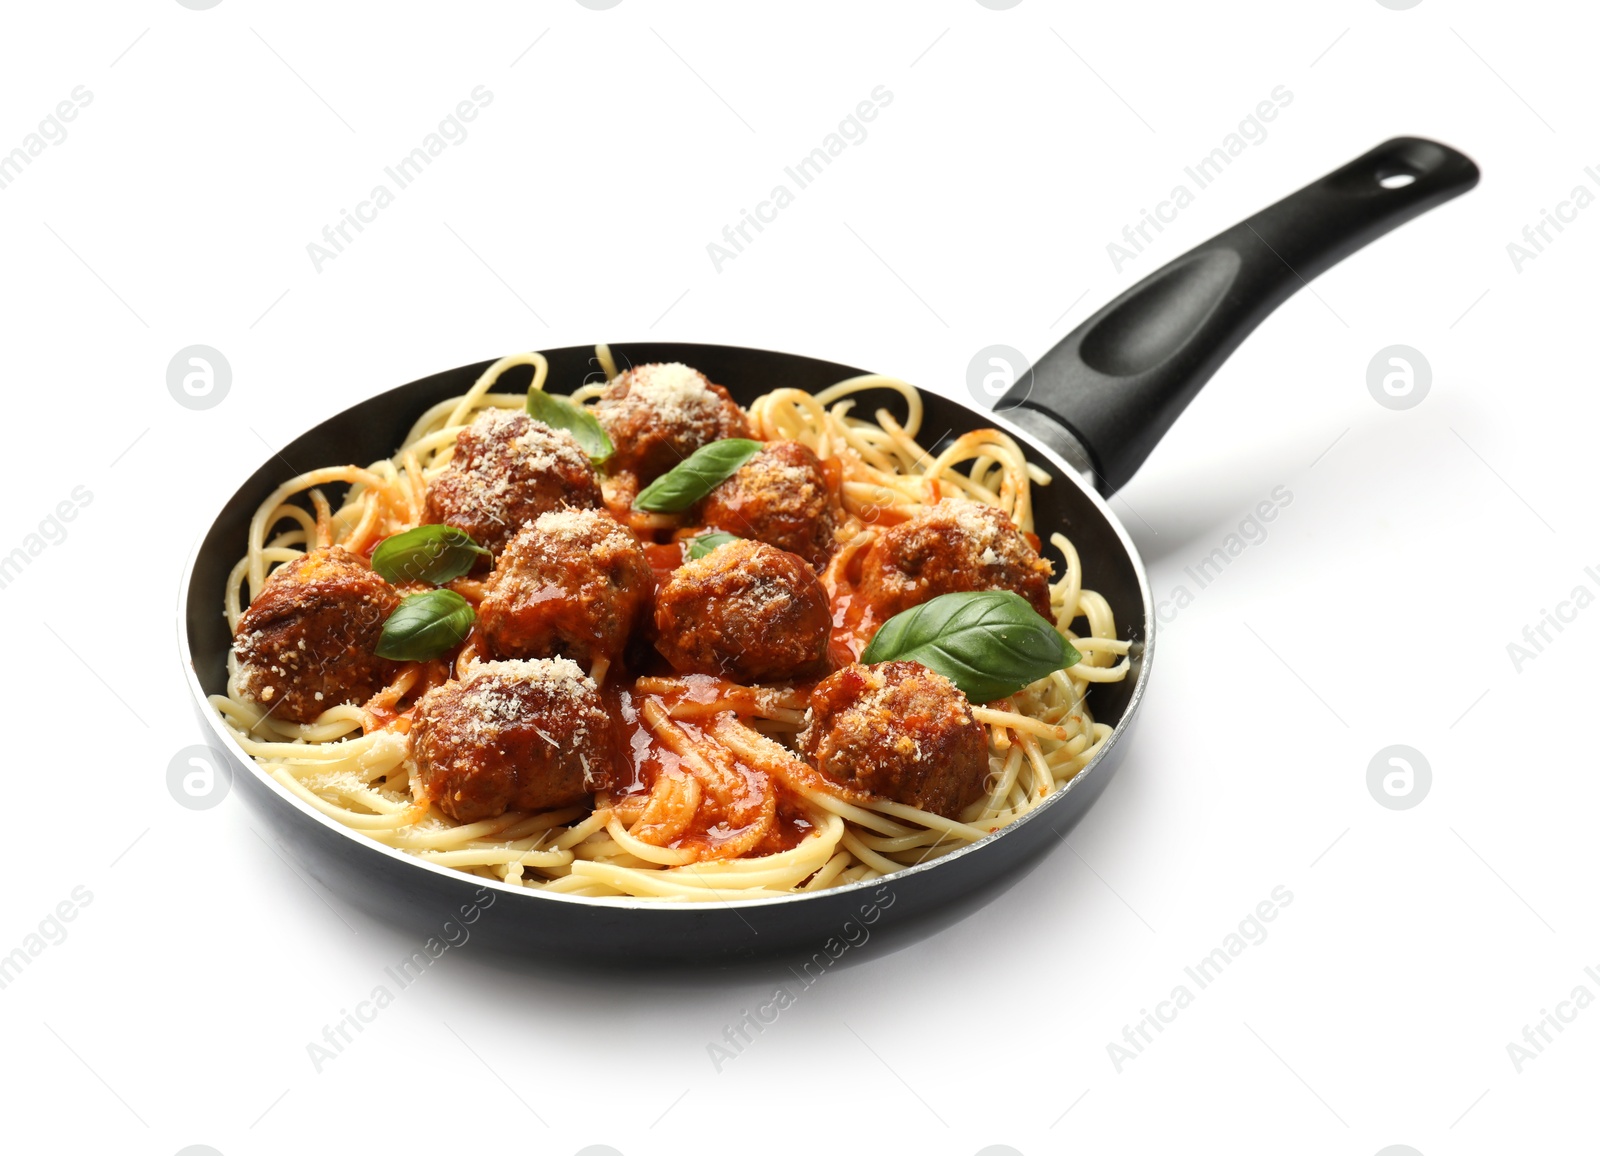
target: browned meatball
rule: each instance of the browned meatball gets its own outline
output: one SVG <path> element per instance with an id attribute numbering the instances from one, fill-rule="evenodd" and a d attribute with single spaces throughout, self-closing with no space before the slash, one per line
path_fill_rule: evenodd
<path id="1" fill-rule="evenodd" d="M 500 658 L 538 658 L 565 655 L 587 668 L 598 658 L 617 660 L 654 592 L 654 575 L 647 555 L 636 537 L 603 510 L 559 510 L 543 514 L 514 537 L 498 559 L 477 612 L 477 625 L 491 653 Z"/>
<path id="2" fill-rule="evenodd" d="M 986 731 L 975 719 L 965 695 L 948 679 L 916 662 L 897 661 L 869 666 L 853 664 L 837 671 L 818 684 L 811 694 L 809 724 L 800 737 L 800 748 L 822 773 L 845 785 L 952 818 L 981 795 L 990 769 Z"/>
<path id="3" fill-rule="evenodd" d="M 1049 587 L 1051 568 L 1003 511 L 982 503 L 950 498 L 883 532 L 862 560 L 861 589 L 870 603 L 885 618 L 945 593 L 1009 589 L 1025 599 L 1043 616 L 1052 619 Z"/>
<path id="4" fill-rule="evenodd" d="M 676 569 L 657 594 L 655 617 L 658 649 L 678 672 L 714 674 L 740 683 L 780 680 L 816 674 L 824 663 L 832 621 L 826 595 L 809 565 L 798 556 L 762 543 L 741 539 Z"/>
<path id="5" fill-rule="evenodd" d="M 310 722 L 328 708 L 367 699 L 390 680 L 398 666 L 373 654 L 384 622 L 400 602 L 399 593 L 352 552 L 336 546 L 314 550 L 274 570 L 241 618 L 235 631 L 234 649 L 239 661 L 236 681 L 245 695 L 269 710 L 272 717 L 298 723 Z"/>
<path id="6" fill-rule="evenodd" d="M 592 463 L 571 434 L 554 430 L 518 411 L 497 408 L 484 411 L 469 427 L 460 433 L 449 466 L 428 485 L 426 521 L 454 525 L 471 535 L 481 545 L 498 554 L 522 526 L 542 513 L 564 506 L 591 508 L 601 505 L 601 489 Z"/>
<path id="7" fill-rule="evenodd" d="M 666 472 L 703 445 L 723 438 L 751 436 L 745 414 L 722 386 L 711 383 L 703 374 L 683 364 L 647 364 L 625 371 L 609 383 L 592 412 L 611 438 L 616 451 L 608 465 L 613 472 L 632 472 L 643 484 Z"/>
<path id="8" fill-rule="evenodd" d="M 799 555 L 820 568 L 833 552 L 834 524 L 830 490 L 819 458 L 807 447 L 795 441 L 776 441 L 769 444 L 704 498 L 700 518 L 706 524 L 743 537 L 758 540 Z"/>
<path id="9" fill-rule="evenodd" d="M 616 756 L 612 728 L 595 684 L 569 659 L 492 661 L 471 666 L 465 679 L 431 689 L 417 704 L 411 733 L 412 753 L 417 767 L 412 792 L 460 823 L 501 816 L 506 810 L 535 811 L 570 805 L 611 784 Z"/>

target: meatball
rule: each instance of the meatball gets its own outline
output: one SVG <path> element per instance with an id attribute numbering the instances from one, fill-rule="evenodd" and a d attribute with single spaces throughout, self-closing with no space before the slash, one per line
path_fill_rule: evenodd
<path id="1" fill-rule="evenodd" d="M 680 673 L 708 673 L 740 682 L 783 680 L 817 673 L 824 663 L 832 623 L 827 597 L 810 566 L 801 557 L 762 543 L 741 539 L 677 569 L 658 592 L 655 611 L 656 648 Z"/>
<path id="2" fill-rule="evenodd" d="M 238 659 L 237 684 L 244 694 L 267 709 L 276 718 L 299 723 L 311 722 L 329 707 L 367 700 L 392 678 L 399 665 L 374 654 L 383 623 L 400 603 L 400 594 L 351 551 L 335 546 L 317 549 L 274 570 L 242 616 L 235 631 L 234 651 Z"/>
<path id="3" fill-rule="evenodd" d="M 818 567 L 826 563 L 833 550 L 834 528 L 830 489 L 819 460 L 809 448 L 795 441 L 773 441 L 707 495 L 702 504 L 700 518 L 705 524 L 790 551 Z"/>
<path id="4" fill-rule="evenodd" d="M 509 810 L 535 811 L 577 804 L 593 791 L 611 786 L 616 758 L 612 726 L 595 685 L 571 659 L 492 661 L 471 666 L 465 680 L 452 680 L 427 692 L 418 702 L 411 731 L 412 753 L 417 768 L 412 783 L 414 797 L 429 800 L 454 821 L 469 822 L 496 817 Z"/>
<path id="5" fill-rule="evenodd" d="M 809 722 L 799 739 L 801 751 L 827 776 L 847 786 L 952 818 L 981 795 L 990 769 L 987 735 L 975 718 L 966 697 L 949 679 L 913 661 L 895 661 L 869 666 L 854 664 L 840 669 L 818 684 L 811 693 Z"/>
<path id="6" fill-rule="evenodd" d="M 556 431 L 518 411 L 497 408 L 485 411 L 459 435 L 449 466 L 428 485 L 426 521 L 456 526 L 497 555 L 523 525 L 532 521 L 541 513 L 564 506 L 591 508 L 601 505 L 601 490 L 592 463 L 574 438 L 565 431 Z"/>
<path id="7" fill-rule="evenodd" d="M 678 363 L 642 365 L 626 371 L 610 382 L 593 408 L 594 415 L 607 432 L 616 450 L 608 465 L 615 472 L 631 472 L 644 484 L 671 469 L 701 446 L 723 438 L 751 436 L 745 414 L 723 387 L 712 383 L 698 371 Z"/>
<path id="8" fill-rule="evenodd" d="M 1003 511 L 980 502 L 948 499 L 883 532 L 863 558 L 860 587 L 868 601 L 882 616 L 889 617 L 945 593 L 1009 589 L 1025 599 L 1043 616 L 1052 619 L 1049 587 L 1051 568 Z"/>
<path id="9" fill-rule="evenodd" d="M 547 512 L 519 531 L 499 557 L 477 612 L 477 626 L 491 654 L 501 658 L 542 658 L 563 654 L 588 668 L 598 657 L 616 661 L 653 596 L 654 578 L 649 559 L 638 539 L 603 510 L 582 509 Z"/>

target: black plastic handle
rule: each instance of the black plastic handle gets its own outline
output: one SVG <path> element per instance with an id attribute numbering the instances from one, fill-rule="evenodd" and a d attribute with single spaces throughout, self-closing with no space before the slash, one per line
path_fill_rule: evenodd
<path id="1" fill-rule="evenodd" d="M 1102 493 L 1110 494 L 1127 482 L 1197 392 L 1250 332 L 1297 289 L 1348 255 L 1414 217 L 1473 188 L 1480 176 L 1475 162 L 1456 150 L 1427 139 L 1402 137 L 1387 142 L 1172 261 L 1112 301 L 1050 350 L 996 407 L 1093 475 Z"/>

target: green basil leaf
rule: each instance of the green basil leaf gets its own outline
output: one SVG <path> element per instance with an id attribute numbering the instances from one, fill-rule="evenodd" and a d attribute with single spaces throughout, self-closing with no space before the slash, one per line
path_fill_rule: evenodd
<path id="1" fill-rule="evenodd" d="M 1020 596 L 1008 590 L 944 594 L 896 615 L 881 626 L 860 658 L 867 664 L 897 660 L 916 661 L 953 681 L 972 702 L 980 704 L 998 700 L 1052 673 L 1077 663 L 1082 657 L 1057 629 Z"/>
<path id="2" fill-rule="evenodd" d="M 708 555 L 721 546 L 741 540 L 737 535 L 721 531 L 699 535 L 691 540 L 688 547 L 688 560 L 697 560 Z"/>
<path id="3" fill-rule="evenodd" d="M 428 524 L 385 538 L 372 553 L 371 563 L 374 570 L 390 583 L 423 582 L 435 585 L 443 585 L 470 572 L 479 557 L 490 557 L 490 551 L 480 546 L 463 530 L 450 525 Z"/>
<path id="4" fill-rule="evenodd" d="M 614 454 L 614 446 L 608 435 L 588 408 L 563 397 L 549 394 L 541 390 L 529 389 L 526 406 L 527 412 L 534 419 L 552 428 L 570 433 L 596 466 L 601 465 Z"/>
<path id="5" fill-rule="evenodd" d="M 762 442 L 750 439 L 730 438 L 716 441 L 701 447 L 671 470 L 648 485 L 639 493 L 634 502 L 635 508 L 649 512 L 679 512 L 692 506 L 730 476 L 765 446 Z"/>
<path id="6" fill-rule="evenodd" d="M 375 652 L 379 657 L 403 661 L 424 661 L 444 655 L 464 641 L 476 620 L 472 606 L 460 595 L 447 589 L 436 589 L 407 596 L 385 622 Z"/>

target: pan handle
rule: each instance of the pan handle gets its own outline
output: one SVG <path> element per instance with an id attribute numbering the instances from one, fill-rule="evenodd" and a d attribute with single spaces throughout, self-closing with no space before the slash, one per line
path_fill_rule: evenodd
<path id="1" fill-rule="evenodd" d="M 1121 294 L 1056 345 L 1000 401 L 996 408 L 1094 475 L 1098 489 L 1109 495 L 1127 482 L 1186 406 L 1232 352 L 1267 315 L 1311 279 L 1381 235 L 1474 187 L 1480 174 L 1473 160 L 1444 144 L 1421 138 L 1398 136 L 1189 251 Z"/>

